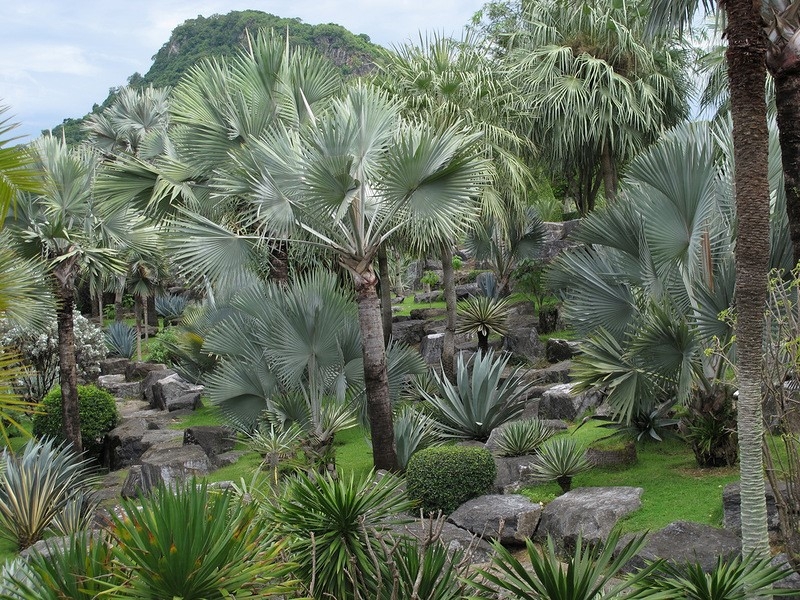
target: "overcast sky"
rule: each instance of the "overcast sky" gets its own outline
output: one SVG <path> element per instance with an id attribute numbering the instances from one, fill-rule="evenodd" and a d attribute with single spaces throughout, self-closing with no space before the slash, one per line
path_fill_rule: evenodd
<path id="1" fill-rule="evenodd" d="M 187 19 L 239 10 L 255 9 L 285 17 L 297 17 L 310 24 L 337 23 L 357 34 L 365 33 L 376 43 L 389 46 L 417 38 L 419 31 L 437 31 L 458 36 L 473 13 L 483 5 L 483 0 L 254 0 L 247 2 L 235 0 L 6 0 L 0 24 L 0 104 L 11 107 L 4 117 L 11 115 L 21 126 L 14 132 L 25 140 L 59 124 L 66 117 L 81 117 L 106 98 L 109 88 L 124 85 L 133 72 L 147 73 L 152 57 L 168 39 L 172 30 Z"/>

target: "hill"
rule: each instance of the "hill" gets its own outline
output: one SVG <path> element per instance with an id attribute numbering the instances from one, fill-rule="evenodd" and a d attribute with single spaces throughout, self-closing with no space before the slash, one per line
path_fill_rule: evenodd
<path id="1" fill-rule="evenodd" d="M 372 69 L 381 48 L 371 43 L 366 34 L 354 34 L 340 25 L 332 24 L 309 25 L 296 18 L 285 18 L 255 10 L 246 10 L 208 17 L 201 16 L 186 21 L 173 30 L 169 39 L 153 57 L 153 63 L 146 74 L 134 73 L 128 79 L 129 85 L 143 87 L 151 84 L 157 87 L 174 86 L 190 67 L 205 58 L 233 55 L 241 50 L 247 39 L 247 32 L 254 34 L 260 29 L 271 29 L 277 32 L 287 32 L 290 44 L 297 46 L 310 46 L 332 61 L 347 76 L 354 77 L 368 74 Z M 69 118 L 52 130 L 54 135 L 61 136 L 63 130 L 68 143 L 77 143 L 85 138 L 81 126 L 87 115 L 81 118 Z M 112 88 L 104 101 L 94 106 L 92 112 L 98 112 L 112 103 L 117 94 L 117 88 Z"/>

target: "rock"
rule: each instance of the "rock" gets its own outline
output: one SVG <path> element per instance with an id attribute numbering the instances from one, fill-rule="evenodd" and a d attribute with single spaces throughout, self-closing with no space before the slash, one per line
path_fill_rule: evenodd
<path id="1" fill-rule="evenodd" d="M 152 408 L 157 408 L 152 388 L 155 383 L 172 375 L 177 375 L 176 371 L 166 368 L 151 371 L 147 373 L 141 383 L 142 393 L 144 397 Z"/>
<path id="2" fill-rule="evenodd" d="M 545 506 L 535 537 L 536 541 L 545 541 L 548 535 L 552 537 L 556 546 L 562 549 L 570 549 L 574 547 L 578 534 L 582 534 L 583 540 L 588 542 L 605 541 L 609 533 L 620 519 L 637 510 L 641 505 L 642 488 L 622 486 L 618 487 L 589 487 L 576 489 L 559 496 Z"/>
<path id="3" fill-rule="evenodd" d="M 475 297 L 484 295 L 482 291 L 477 283 L 467 283 L 469 284 L 456 285 L 455 289 L 457 301 L 464 300 L 471 296 Z"/>
<path id="4" fill-rule="evenodd" d="M 771 561 L 771 565 L 783 568 L 789 571 L 788 575 L 782 580 L 774 584 L 774 588 L 781 590 L 791 589 L 790 590 L 800 591 L 800 575 L 792 569 L 786 553 L 782 553 L 773 557 Z M 800 600 L 800 593 L 796 593 L 791 595 L 780 597 L 792 600 Z"/>
<path id="5" fill-rule="evenodd" d="M 494 484 L 495 491 L 505 494 L 510 493 L 516 493 L 526 482 L 530 474 L 530 464 L 533 459 L 533 455 L 526 455 L 515 457 L 503 457 L 495 456 L 494 461 L 496 466 L 497 472 Z"/>
<path id="6" fill-rule="evenodd" d="M 216 468 L 221 468 L 235 463 L 246 453 L 243 451 L 228 451 L 209 458 Z"/>
<path id="7" fill-rule="evenodd" d="M 422 340 L 420 346 L 420 353 L 426 364 L 433 365 L 437 365 L 441 362 L 444 339 L 444 333 L 438 333 L 425 336 Z"/>
<path id="8" fill-rule="evenodd" d="M 180 430 L 164 429 L 157 429 L 153 430 L 149 430 L 141 437 L 141 442 L 147 449 L 142 455 L 140 459 L 143 463 L 156 453 L 166 450 L 178 448 L 183 446 L 184 433 Z"/>
<path id="9" fill-rule="evenodd" d="M 187 408 L 197 408 L 200 404 L 200 399 L 204 388 L 190 383 L 186 381 L 177 374 L 173 374 L 157 381 L 152 386 L 153 400 L 156 407 L 162 410 L 172 411 Z"/>
<path id="10" fill-rule="evenodd" d="M 733 558 L 741 553 L 741 539 L 731 531 L 697 523 L 678 521 L 668 525 L 663 529 L 650 534 L 644 546 L 624 567 L 624 571 L 632 571 L 644 567 L 647 562 L 660 558 L 676 564 L 682 564 L 687 562 L 698 563 L 705 572 L 710 572 L 715 567 L 718 557 Z M 630 538 L 623 538 L 622 543 Z"/>
<path id="11" fill-rule="evenodd" d="M 529 325 L 529 327 L 509 328 L 509 332 L 504 338 L 504 350 L 511 353 L 517 358 L 521 358 L 530 362 L 535 362 L 541 358 L 544 352 L 544 344 L 539 340 L 537 328 Z"/>
<path id="12" fill-rule="evenodd" d="M 740 484 L 736 482 L 725 486 L 722 497 L 723 509 L 723 527 L 732 531 L 738 535 L 741 535 L 741 511 Z M 779 534 L 780 524 L 774 492 L 769 483 L 765 483 L 765 492 L 767 508 L 768 531 L 771 538 L 777 539 Z M 782 494 L 786 495 L 786 486 L 782 482 L 779 487 Z"/>
<path id="13" fill-rule="evenodd" d="M 127 381 L 139 381 L 144 379 L 149 372 L 156 370 L 163 370 L 167 368 L 166 365 L 157 363 L 137 362 L 132 362 L 127 366 L 125 374 Z"/>
<path id="14" fill-rule="evenodd" d="M 440 541 L 450 552 L 460 552 L 470 555 L 474 564 L 482 564 L 490 562 L 493 552 L 492 548 L 489 543 L 477 536 L 446 521 L 442 526 Z M 390 526 L 389 531 L 393 537 L 411 537 L 421 541 L 428 539 L 433 522 L 429 519 L 418 519 L 411 523 L 396 524 Z"/>
<path id="15" fill-rule="evenodd" d="M 105 436 L 102 464 L 111 470 L 117 470 L 137 463 L 149 446 L 142 445 L 142 438 L 148 430 L 148 424 L 144 418 L 127 418 Z"/>
<path id="16" fill-rule="evenodd" d="M 589 447 L 586 452 L 586 457 L 588 461 L 593 467 L 610 468 L 624 467 L 636 464 L 638 458 L 636 444 L 632 439 L 620 446 L 612 447 Z"/>
<path id="17" fill-rule="evenodd" d="M 126 381 L 125 376 L 118 374 L 111 375 L 102 375 L 98 377 L 97 386 L 103 388 L 116 397 L 121 398 L 139 398 L 141 395 L 141 386 L 140 382 L 130 382 Z"/>
<path id="18" fill-rule="evenodd" d="M 188 428 L 184 431 L 183 444 L 197 444 L 202 448 L 210 459 L 234 449 L 236 439 L 236 432 L 233 428 L 225 426 L 196 426 Z"/>
<path id="19" fill-rule="evenodd" d="M 533 381 L 541 385 L 551 385 L 561 383 L 569 383 L 572 379 L 570 373 L 572 365 L 572 361 L 562 361 L 562 362 L 554 364 L 542 369 L 531 369 L 526 376 L 526 379 Z"/>
<path id="20" fill-rule="evenodd" d="M 478 497 L 470 500 L 461 506 L 449 516 L 448 522 L 488 540 L 499 540 L 502 545 L 520 545 L 533 536 L 542 514 L 542 504 L 533 502 L 521 495 L 499 495 L 493 494 Z"/>
<path id="21" fill-rule="evenodd" d="M 141 474 L 141 489 L 144 494 L 148 494 L 159 485 L 164 485 L 173 488 L 181 482 L 194 477 L 202 477 L 209 473 L 211 466 L 209 459 L 200 446 L 196 445 L 189 445 L 176 448 L 169 448 L 156 451 L 152 448 L 142 457 Z"/>
<path id="22" fill-rule="evenodd" d="M 425 321 L 420 319 L 410 319 L 402 322 L 393 322 L 392 327 L 392 337 L 396 340 L 414 346 L 420 343 L 425 334 L 424 329 Z"/>
<path id="23" fill-rule="evenodd" d="M 425 292 L 419 293 L 414 295 L 414 301 L 419 304 L 436 302 L 443 301 L 443 292 L 440 290 L 434 290 L 430 292 Z"/>
<path id="24" fill-rule="evenodd" d="M 442 317 L 446 315 L 446 309 L 442 308 L 415 308 L 410 310 L 410 318 L 413 320 L 423 320 L 425 321 Z"/>
<path id="25" fill-rule="evenodd" d="M 548 362 L 553 363 L 557 363 L 562 361 L 569 360 L 575 356 L 579 350 L 578 344 L 564 339 L 551 338 L 546 341 L 545 348 L 545 356 Z"/>
<path id="26" fill-rule="evenodd" d="M 588 410 L 593 408 L 599 404 L 602 398 L 600 393 L 592 391 L 573 393 L 574 385 L 567 383 L 554 386 L 543 393 L 539 406 L 539 414 L 541 418 L 566 420 L 573 421 Z"/>
<path id="27" fill-rule="evenodd" d="M 143 495 L 142 480 L 142 469 L 141 465 L 134 465 L 130 467 L 127 477 L 124 482 L 120 493 L 123 498 L 134 498 Z"/>
<path id="28" fill-rule="evenodd" d="M 108 358 L 100 362 L 100 369 L 101 375 L 124 375 L 126 371 L 127 366 L 130 362 L 130 360 L 126 358 Z"/>

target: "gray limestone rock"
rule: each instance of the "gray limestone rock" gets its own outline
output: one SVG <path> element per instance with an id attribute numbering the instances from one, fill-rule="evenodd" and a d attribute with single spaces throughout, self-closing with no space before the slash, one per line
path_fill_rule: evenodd
<path id="1" fill-rule="evenodd" d="M 523 496 L 514 494 L 508 495 L 491 494 L 478 497 L 470 500 L 461 506 L 449 516 L 448 522 L 488 540 L 499 540 L 502 545 L 520 545 L 533 536 L 542 514 L 542 505 L 531 501 Z"/>

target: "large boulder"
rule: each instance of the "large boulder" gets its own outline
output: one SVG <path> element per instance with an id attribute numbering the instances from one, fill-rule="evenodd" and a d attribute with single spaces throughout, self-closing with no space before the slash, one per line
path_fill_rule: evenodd
<path id="1" fill-rule="evenodd" d="M 194 385 L 186 381 L 177 374 L 174 374 L 156 381 L 152 386 L 153 401 L 156 407 L 162 410 L 174 411 L 187 408 L 192 409 L 198 408 L 201 404 L 201 396 L 204 389 L 203 386 Z"/>
<path id="2" fill-rule="evenodd" d="M 471 557 L 471 562 L 475 564 L 482 564 L 490 562 L 494 552 L 490 544 L 476 535 L 451 523 L 446 522 L 438 524 L 441 528 L 439 540 L 450 553 L 459 552 Z M 399 537 L 414 538 L 422 542 L 430 539 L 432 531 L 437 530 L 437 521 L 429 519 L 418 519 L 414 522 L 392 525 L 389 531 L 393 538 Z"/>
<path id="3" fill-rule="evenodd" d="M 127 366 L 125 374 L 128 381 L 140 381 L 144 379 L 149 372 L 156 370 L 163 370 L 167 368 L 166 365 L 158 363 L 138 362 L 130 362 Z"/>
<path id="4" fill-rule="evenodd" d="M 478 497 L 470 500 L 461 506 L 449 516 L 448 522 L 488 540 L 499 540 L 502 545 L 520 545 L 533 536 L 542 514 L 542 505 L 531 501 L 524 496 L 515 494 L 505 495 L 492 494 Z"/>
<path id="5" fill-rule="evenodd" d="M 211 464 L 208 457 L 199 445 L 188 445 L 172 448 L 156 449 L 152 448 L 142 457 L 141 472 L 141 490 L 146 495 L 161 484 L 173 488 L 184 481 L 196 477 L 202 477 L 208 474 L 211 469 Z"/>
<path id="6" fill-rule="evenodd" d="M 723 490 L 722 500 L 723 504 L 723 526 L 741 536 L 741 509 L 740 484 L 736 482 L 727 485 Z M 772 487 L 767 482 L 765 492 L 767 509 L 768 529 L 769 533 L 772 538 L 777 538 L 779 533 L 780 523 L 776 503 L 775 494 Z M 785 483 L 781 483 L 779 487 L 780 492 L 785 495 L 786 491 Z"/>
<path id="7" fill-rule="evenodd" d="M 505 494 L 512 493 L 516 493 L 527 481 L 531 473 L 530 465 L 534 457 L 533 455 L 523 455 L 525 456 L 507 457 L 494 456 L 494 460 L 496 467 L 496 475 L 494 483 L 494 488 L 496 492 Z"/>
<path id="8" fill-rule="evenodd" d="M 183 442 L 184 445 L 191 444 L 199 445 L 213 462 L 215 457 L 229 451 L 233 450 L 236 442 L 236 432 L 233 428 L 225 426 L 214 425 L 212 426 L 196 426 L 188 428 L 184 431 Z"/>
<path id="9" fill-rule="evenodd" d="M 123 374 L 111 374 L 109 375 L 100 375 L 97 380 L 97 386 L 107 391 L 117 398 L 139 398 L 141 395 L 141 386 L 140 382 L 128 382 Z"/>
<path id="10" fill-rule="evenodd" d="M 148 430 L 148 422 L 143 418 L 130 418 L 124 420 L 116 427 L 106 434 L 102 461 L 103 465 L 111 470 L 117 470 L 137 463 L 141 457 L 148 448 L 142 444 L 142 438 Z"/>
<path id="11" fill-rule="evenodd" d="M 539 412 L 540 418 L 573 421 L 585 412 L 599 405 L 602 396 L 599 392 L 589 391 L 578 393 L 574 391 L 575 386 L 570 383 L 555 385 L 543 393 L 539 405 Z"/>
<path id="12" fill-rule="evenodd" d="M 113 358 L 108 358 L 100 361 L 100 371 L 101 375 L 125 375 L 126 369 L 131 360 L 127 358 L 115 357 Z"/>
<path id="13" fill-rule="evenodd" d="M 649 534 L 644 547 L 625 565 L 624 570 L 631 571 L 642 568 L 649 562 L 660 558 L 675 564 L 698 563 L 705 572 L 710 572 L 715 567 L 718 557 L 731 558 L 741 553 L 741 539 L 732 531 L 697 523 L 678 521 L 668 525 L 663 529 Z"/>
<path id="14" fill-rule="evenodd" d="M 515 357 L 532 362 L 538 361 L 544 354 L 544 344 L 540 341 L 537 328 L 534 326 L 526 326 L 515 328 L 509 327 L 509 331 L 504 338 L 503 350 L 512 353 Z"/>
<path id="15" fill-rule="evenodd" d="M 605 541 L 611 531 L 619 520 L 640 508 L 643 489 L 638 487 L 619 486 L 621 487 L 588 487 L 575 489 L 556 498 L 545 506 L 535 537 L 536 541 L 544 541 L 548 536 L 552 537 L 556 546 L 562 549 L 573 548 L 579 533 L 586 542 Z"/>
<path id="16" fill-rule="evenodd" d="M 571 375 L 572 361 L 564 361 L 553 364 L 541 369 L 530 369 L 526 375 L 526 379 L 533 381 L 543 386 L 550 386 L 561 383 L 569 383 L 572 379 Z"/>
<path id="17" fill-rule="evenodd" d="M 412 346 L 415 346 L 420 343 L 425 334 L 424 326 L 426 321 L 420 319 L 411 319 L 403 321 L 396 321 L 392 323 L 392 337 L 396 340 Z"/>
<path id="18" fill-rule="evenodd" d="M 176 375 L 178 373 L 171 369 L 166 368 L 162 369 L 153 370 L 147 373 L 141 383 L 142 395 L 152 408 L 158 408 L 153 394 L 153 387 L 155 383 L 172 375 Z"/>
<path id="19" fill-rule="evenodd" d="M 551 338 L 546 341 L 545 348 L 545 357 L 549 363 L 557 363 L 563 361 L 572 359 L 579 351 L 578 343 L 562 339 L 555 338 Z"/>
<path id="20" fill-rule="evenodd" d="M 419 350 L 422 357 L 426 364 L 433 365 L 437 365 L 441 362 L 444 343 L 444 333 L 437 333 L 435 334 L 427 335 L 422 339 Z"/>

